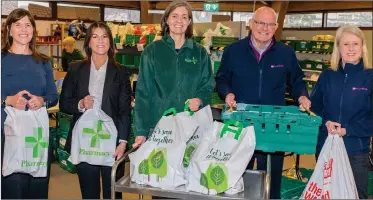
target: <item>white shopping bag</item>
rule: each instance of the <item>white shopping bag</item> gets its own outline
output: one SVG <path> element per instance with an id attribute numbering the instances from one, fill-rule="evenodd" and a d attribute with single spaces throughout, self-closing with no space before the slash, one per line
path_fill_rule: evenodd
<path id="1" fill-rule="evenodd" d="M 187 145 L 183 160 L 183 164 L 186 169 L 187 169 L 189 165 L 190 159 L 193 155 L 194 152 L 202 138 L 205 133 L 212 127 L 213 123 L 213 118 L 211 109 L 209 105 L 208 105 L 196 112 L 192 113 L 192 118 L 197 122 L 198 126 L 197 130 L 195 132 L 192 137 L 191 137 L 187 143 Z"/>
<path id="2" fill-rule="evenodd" d="M 95 108 L 86 110 L 76 123 L 73 129 L 72 134 L 71 151 L 70 156 L 68 160 L 75 165 L 76 165 L 82 162 L 85 162 L 92 165 L 111 166 L 115 163 L 115 159 L 113 156 L 116 148 L 117 134 L 117 130 L 112 118 L 108 116 L 105 112 L 95 106 L 93 107 Z"/>
<path id="3" fill-rule="evenodd" d="M 329 135 L 322 149 L 319 157 L 314 171 L 307 185 L 302 194 L 301 199 L 359 199 L 351 167 L 344 144 L 343 139 L 337 135 Z"/>
<path id="4" fill-rule="evenodd" d="M 13 173 L 26 173 L 31 175 L 34 177 L 47 177 L 48 159 L 49 135 L 49 120 L 47 111 L 45 107 L 43 107 L 35 111 L 31 110 L 26 111 L 7 106 L 5 109 L 7 116 L 4 125 L 5 142 L 4 143 L 3 167 L 2 172 L 3 176 L 7 176 Z"/>
<path id="5" fill-rule="evenodd" d="M 243 191 L 243 185 L 242 176 L 254 152 L 256 143 L 254 130 L 253 126 L 243 128 L 241 123 L 236 121 L 230 121 L 225 124 L 217 122 L 214 122 L 212 127 L 208 132 L 203 135 L 203 140 L 198 146 L 191 159 L 189 169 L 187 190 L 208 194 L 216 194 L 224 192 L 233 193 L 237 193 Z"/>
<path id="6" fill-rule="evenodd" d="M 186 147 L 186 143 L 193 134 L 197 128 L 197 124 L 190 115 L 189 112 L 176 113 L 176 109 L 168 109 L 157 124 L 149 138 L 136 152 L 129 154 L 131 166 L 130 171 L 131 180 L 139 184 L 146 184 L 164 189 L 173 189 L 186 183 L 184 176 L 183 158 Z M 165 116 L 170 113 L 174 115 Z"/>

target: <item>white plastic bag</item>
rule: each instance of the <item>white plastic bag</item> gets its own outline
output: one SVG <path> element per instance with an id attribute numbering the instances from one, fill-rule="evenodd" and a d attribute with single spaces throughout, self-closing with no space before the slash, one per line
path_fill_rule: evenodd
<path id="1" fill-rule="evenodd" d="M 253 125 L 242 129 L 242 124 L 236 121 L 230 121 L 225 124 L 217 122 L 213 122 L 213 126 L 208 132 L 204 134 L 203 140 L 197 148 L 190 162 L 188 178 L 188 183 L 187 190 L 211 195 L 221 193 L 226 191 L 231 194 L 240 192 L 244 190 L 242 176 L 254 152 L 256 143 Z"/>
<path id="2" fill-rule="evenodd" d="M 197 128 L 197 124 L 190 115 L 189 112 L 176 113 L 176 109 L 170 109 L 165 112 L 163 116 L 157 124 L 149 138 L 136 152 L 129 154 L 131 166 L 130 171 L 131 180 L 139 184 L 146 184 L 164 189 L 173 189 L 186 183 L 184 176 L 183 158 L 186 147 L 186 143 L 193 134 Z M 170 112 L 174 115 L 166 116 Z"/>
<path id="3" fill-rule="evenodd" d="M 26 111 L 20 110 L 8 106 L 4 108 L 7 115 L 4 125 L 5 142 L 4 143 L 3 167 L 2 172 L 3 176 L 7 176 L 13 173 L 26 173 L 31 175 L 34 177 L 47 177 L 48 159 L 49 135 L 49 120 L 47 111 L 45 107 L 43 107 L 35 111 L 31 110 Z"/>
<path id="4" fill-rule="evenodd" d="M 198 111 L 193 113 L 191 117 L 197 122 L 198 126 L 197 130 L 195 132 L 192 137 L 191 137 L 187 143 L 187 145 L 183 160 L 183 164 L 186 169 L 189 165 L 190 160 L 193 155 L 194 152 L 201 140 L 204 134 L 208 132 L 211 128 L 213 124 L 213 119 L 212 114 L 211 107 L 208 105 Z"/>
<path id="5" fill-rule="evenodd" d="M 307 185 L 302 194 L 301 199 L 359 199 L 351 167 L 344 144 L 343 139 L 337 135 L 329 135 L 322 149 L 315 168 L 314 172 L 311 177 Z"/>
<path id="6" fill-rule="evenodd" d="M 100 108 L 94 107 L 95 108 L 86 110 L 76 123 L 73 129 L 72 134 L 71 151 L 70 156 L 68 160 L 72 163 L 76 165 L 83 162 L 93 165 L 112 166 L 115 161 L 113 154 L 116 148 L 117 134 L 117 130 L 115 125 L 112 119 L 103 111 Z"/>

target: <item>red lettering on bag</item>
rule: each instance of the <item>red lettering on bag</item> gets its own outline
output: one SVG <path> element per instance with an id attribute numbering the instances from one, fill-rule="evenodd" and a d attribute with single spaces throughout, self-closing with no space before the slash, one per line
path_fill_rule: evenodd
<path id="1" fill-rule="evenodd" d="M 324 175 L 324 179 L 329 178 L 332 176 L 333 160 L 333 159 L 332 157 L 329 161 L 324 163 L 324 170 L 323 168 Z"/>
<path id="2" fill-rule="evenodd" d="M 325 194 L 322 195 L 322 199 L 330 199 L 330 195 L 329 191 L 326 191 Z"/>

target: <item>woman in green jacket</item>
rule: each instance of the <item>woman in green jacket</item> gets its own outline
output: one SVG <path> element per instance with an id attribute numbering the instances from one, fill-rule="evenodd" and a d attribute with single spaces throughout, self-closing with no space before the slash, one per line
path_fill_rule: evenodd
<path id="1" fill-rule="evenodd" d="M 161 118 L 163 112 L 171 107 L 175 107 L 178 112 L 182 112 L 186 101 L 189 101 L 189 107 L 191 111 L 196 111 L 200 108 L 209 104 L 210 97 L 214 87 L 212 71 L 211 61 L 205 49 L 191 39 L 193 32 L 193 19 L 191 6 L 185 1 L 175 1 L 170 4 L 166 10 L 161 22 L 162 30 L 162 40 L 156 41 L 147 46 L 142 54 L 139 68 L 139 75 L 135 97 L 136 103 L 134 111 L 134 133 L 136 137 L 133 147 L 136 147 L 144 143 L 151 130 Z"/>

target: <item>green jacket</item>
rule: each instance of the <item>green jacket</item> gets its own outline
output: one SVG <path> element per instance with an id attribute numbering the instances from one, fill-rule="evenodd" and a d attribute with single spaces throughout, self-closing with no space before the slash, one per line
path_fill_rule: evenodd
<path id="1" fill-rule="evenodd" d="M 211 94 L 214 88 L 214 84 L 212 74 L 212 67 L 210 58 L 205 49 L 200 45 L 190 39 L 186 39 L 184 44 L 177 54 L 174 41 L 169 35 L 165 35 L 161 40 L 153 42 L 145 48 L 140 61 L 138 83 L 137 81 L 136 90 L 134 116 L 134 136 L 148 136 L 150 129 L 154 127 L 161 118 L 164 111 L 172 107 L 176 108 L 177 112 L 182 112 L 186 101 L 192 98 L 199 98 L 202 102 L 201 107 L 208 105 L 210 101 Z"/>
<path id="2" fill-rule="evenodd" d="M 65 72 L 67 72 L 69 67 L 69 64 L 73 61 L 85 60 L 84 59 L 84 57 L 82 53 L 79 49 L 73 49 L 75 50 L 71 53 L 73 54 L 67 53 L 65 49 L 62 52 L 62 67 Z"/>

